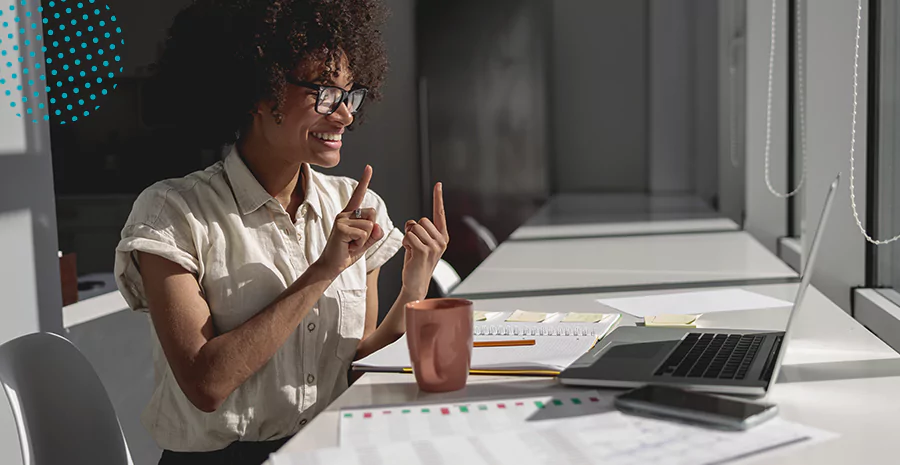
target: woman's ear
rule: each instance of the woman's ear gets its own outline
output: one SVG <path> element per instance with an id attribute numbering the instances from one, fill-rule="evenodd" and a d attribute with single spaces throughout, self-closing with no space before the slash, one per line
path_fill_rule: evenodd
<path id="1" fill-rule="evenodd" d="M 275 106 L 273 106 L 270 111 L 270 113 L 274 120 L 276 124 L 277 125 L 281 125 L 284 119 L 284 114 Z"/>
<path id="2" fill-rule="evenodd" d="M 255 104 L 249 113 L 253 119 L 258 117 L 264 119 L 267 117 L 271 117 L 277 125 L 281 125 L 284 118 L 283 114 L 275 103 L 263 101 Z"/>

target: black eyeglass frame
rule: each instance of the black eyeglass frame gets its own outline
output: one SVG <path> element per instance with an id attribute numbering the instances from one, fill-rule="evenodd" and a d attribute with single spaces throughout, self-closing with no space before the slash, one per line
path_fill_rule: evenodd
<path id="1" fill-rule="evenodd" d="M 287 76 L 287 82 L 294 85 L 310 89 L 317 92 L 317 99 L 315 107 L 316 112 L 325 116 L 333 114 L 341 105 L 348 102 L 351 94 L 362 92 L 362 97 L 358 107 L 354 110 L 350 109 L 348 103 L 348 108 L 351 114 L 357 114 L 360 110 L 365 102 L 368 91 L 365 87 L 358 87 L 349 91 L 340 87 L 323 85 L 297 79 L 291 76 Z M 341 97 L 335 101 L 329 112 L 325 113 L 318 111 L 321 103 L 326 89 L 336 89 L 340 91 Z"/>

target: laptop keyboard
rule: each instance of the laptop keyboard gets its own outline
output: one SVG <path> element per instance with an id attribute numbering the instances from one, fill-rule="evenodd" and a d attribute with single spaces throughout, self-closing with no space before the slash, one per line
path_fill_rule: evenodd
<path id="1" fill-rule="evenodd" d="M 663 376 L 697 378 L 733 379 L 739 380 L 744 379 L 762 343 L 766 336 L 749 334 L 745 335 L 733 334 L 689 333 L 656 371 L 653 376 Z"/>

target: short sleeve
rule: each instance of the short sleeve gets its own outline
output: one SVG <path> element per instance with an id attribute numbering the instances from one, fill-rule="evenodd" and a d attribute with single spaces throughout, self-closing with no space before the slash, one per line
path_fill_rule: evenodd
<path id="1" fill-rule="evenodd" d="M 129 305 L 133 310 L 146 311 L 148 307 L 136 252 L 142 252 L 156 255 L 176 263 L 195 275 L 198 274 L 200 266 L 187 215 L 187 208 L 180 196 L 175 190 L 162 184 L 156 184 L 143 192 L 136 201 L 126 224 L 121 233 L 121 239 L 116 249 L 114 273 L 119 290 Z"/>
<path id="2" fill-rule="evenodd" d="M 387 208 L 381 197 L 369 189 L 363 202 L 364 208 L 373 208 L 376 212 L 376 221 L 384 232 L 385 236 L 371 247 L 370 247 L 365 256 L 366 264 L 366 273 L 370 272 L 382 266 L 397 253 L 402 246 L 403 234 L 400 230 L 395 227 L 388 214 Z"/>

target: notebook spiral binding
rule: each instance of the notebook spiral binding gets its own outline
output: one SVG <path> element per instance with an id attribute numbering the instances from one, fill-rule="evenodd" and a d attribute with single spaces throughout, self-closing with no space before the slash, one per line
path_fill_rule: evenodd
<path id="1" fill-rule="evenodd" d="M 474 334 L 477 336 L 584 336 L 594 336 L 597 334 L 596 325 L 548 324 L 528 325 L 506 324 L 476 324 L 474 328 Z"/>

